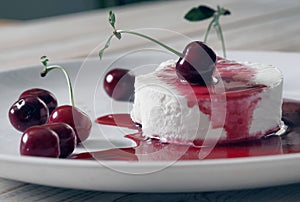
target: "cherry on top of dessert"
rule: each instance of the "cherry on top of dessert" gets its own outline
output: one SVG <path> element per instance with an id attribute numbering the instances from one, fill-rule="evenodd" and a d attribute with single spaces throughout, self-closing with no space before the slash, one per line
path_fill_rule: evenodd
<path id="1" fill-rule="evenodd" d="M 214 51 L 204 43 L 199 41 L 193 41 L 186 46 L 183 52 L 183 56 L 179 58 L 176 64 L 176 72 L 179 78 L 187 81 L 192 84 L 195 84 L 203 86 L 207 86 L 211 85 L 212 81 L 212 76 L 215 69 L 216 61 L 216 55 Z"/>

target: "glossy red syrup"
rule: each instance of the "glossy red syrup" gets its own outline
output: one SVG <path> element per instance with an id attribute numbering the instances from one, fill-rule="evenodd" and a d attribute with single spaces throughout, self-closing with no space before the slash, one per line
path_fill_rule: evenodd
<path id="1" fill-rule="evenodd" d="M 187 145 L 170 144 L 162 143 L 158 140 L 154 139 L 144 139 L 139 131 L 135 134 L 126 135 L 125 138 L 128 138 L 132 140 L 136 143 L 136 147 L 126 148 L 118 148 L 89 153 L 73 154 L 70 158 L 74 159 L 99 160 L 138 161 L 154 161 L 161 160 L 165 161 L 178 160 L 192 160 L 213 159 L 228 158 L 251 157 L 273 155 L 282 155 L 292 153 L 300 153 L 300 101 L 289 100 L 285 99 L 283 105 L 283 121 L 288 125 L 288 129 L 285 134 L 280 136 L 274 135 L 270 135 L 256 140 L 241 142 L 233 144 L 228 144 L 218 145 L 214 147 L 195 147 Z M 136 124 L 132 122 L 129 115 L 123 114 L 116 114 L 99 117 L 96 121 L 100 124 L 110 125 L 119 127 L 120 126 L 138 130 L 139 128 Z"/>

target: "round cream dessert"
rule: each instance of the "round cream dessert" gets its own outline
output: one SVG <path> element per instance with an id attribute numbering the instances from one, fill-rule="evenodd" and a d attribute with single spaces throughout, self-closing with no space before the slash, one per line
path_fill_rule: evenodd
<path id="1" fill-rule="evenodd" d="M 208 87 L 205 86 L 193 85 L 179 79 L 176 73 L 176 61 L 171 60 L 161 63 L 154 72 L 144 75 L 137 76 L 135 82 L 135 98 L 131 115 L 133 121 L 142 125 L 143 136 L 151 138 L 158 138 L 163 142 L 200 145 L 207 144 L 234 142 L 258 138 L 277 131 L 281 125 L 282 88 L 283 80 L 281 72 L 273 66 L 247 62 L 241 63 L 218 58 L 214 75 L 216 82 Z"/>

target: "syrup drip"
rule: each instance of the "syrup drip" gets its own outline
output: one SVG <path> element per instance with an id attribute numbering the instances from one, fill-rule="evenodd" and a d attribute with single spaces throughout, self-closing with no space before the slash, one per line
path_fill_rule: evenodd
<path id="1" fill-rule="evenodd" d="M 285 99 L 282 107 L 283 113 L 282 120 L 289 126 L 287 131 L 283 136 L 269 135 L 257 140 L 228 144 L 218 145 L 213 148 L 205 147 L 196 147 L 187 145 L 171 144 L 162 143 L 156 139 L 145 139 L 143 138 L 140 131 L 134 134 L 126 135 L 125 138 L 128 138 L 136 142 L 136 146 L 128 148 L 116 148 L 107 150 L 88 153 L 73 154 L 70 158 L 73 159 L 98 160 L 138 161 L 150 161 L 163 160 L 167 161 L 174 160 L 192 160 L 213 159 L 228 158 L 251 157 L 273 155 L 283 155 L 293 153 L 300 153 L 300 101 L 291 100 Z M 125 114 L 116 114 L 99 117 L 96 121 L 96 123 L 140 130 L 140 127 L 130 120 L 130 116 Z"/>

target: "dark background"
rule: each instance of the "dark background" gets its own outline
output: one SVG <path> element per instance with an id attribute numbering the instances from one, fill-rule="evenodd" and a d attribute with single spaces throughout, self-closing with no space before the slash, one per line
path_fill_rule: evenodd
<path id="1" fill-rule="evenodd" d="M 0 18 L 4 19 L 27 20 L 39 18 L 59 15 L 84 11 L 89 10 L 98 9 L 116 6 L 121 6 L 134 3 L 156 1 L 154 0 L 0 0 Z"/>

